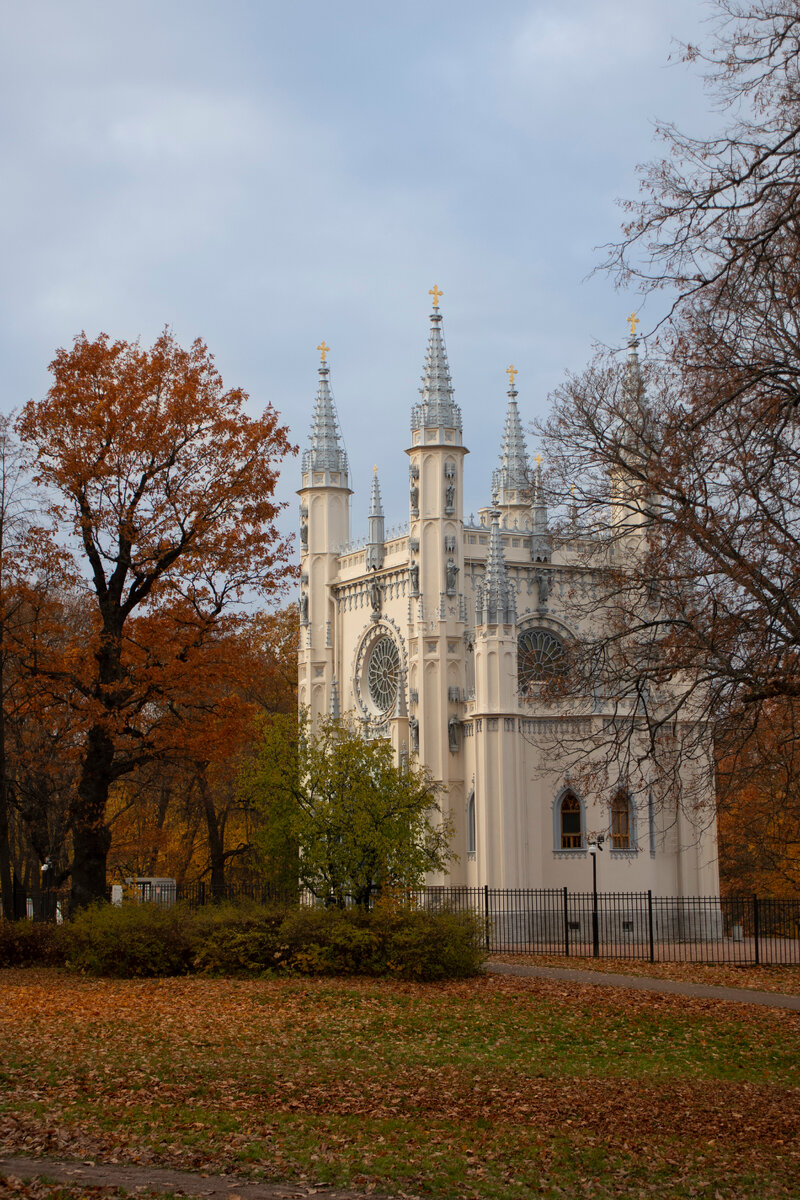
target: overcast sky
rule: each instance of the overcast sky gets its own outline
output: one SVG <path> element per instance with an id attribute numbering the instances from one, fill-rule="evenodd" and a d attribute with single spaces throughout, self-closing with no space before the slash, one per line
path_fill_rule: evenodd
<path id="1" fill-rule="evenodd" d="M 505 412 L 506 366 L 514 361 L 524 420 L 545 411 L 548 394 L 568 371 L 582 368 L 596 343 L 623 345 L 634 295 L 616 292 L 609 278 L 589 275 L 599 258 L 596 247 L 617 237 L 621 216 L 616 200 L 636 192 L 635 165 L 656 155 L 652 119 L 667 118 L 692 131 L 709 127 L 708 104 L 695 72 L 668 62 L 674 39 L 698 40 L 706 11 L 699 0 L 436 0 L 85 0 L 4 0 L 0 47 L 0 221 L 3 277 L 0 355 L 5 410 L 45 393 L 52 354 L 81 330 L 150 343 L 166 323 L 185 344 L 199 335 L 209 344 L 227 384 L 246 388 L 254 410 L 271 401 L 303 448 L 307 438 L 321 338 L 331 346 L 331 379 L 351 464 L 354 536 L 364 532 L 372 465 L 378 463 L 389 522 L 406 518 L 409 409 L 416 400 L 427 337 L 430 286 L 441 287 L 446 342 L 470 456 L 467 460 L 467 508 L 487 503 Z M 280 495 L 291 502 L 285 528 L 295 528 L 299 462 L 284 467 Z"/>

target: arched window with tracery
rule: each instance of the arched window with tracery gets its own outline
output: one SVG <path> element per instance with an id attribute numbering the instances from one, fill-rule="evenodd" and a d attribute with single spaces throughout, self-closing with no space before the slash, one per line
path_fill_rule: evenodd
<path id="1" fill-rule="evenodd" d="M 611 806 L 611 850 L 629 850 L 632 844 L 631 835 L 631 810 L 630 799 L 626 791 L 618 791 L 613 798 Z"/>
<path id="2" fill-rule="evenodd" d="M 573 792 L 568 791 L 563 796 L 560 803 L 560 849 L 580 849 L 583 843 L 582 824 L 582 811 L 580 801 Z"/>

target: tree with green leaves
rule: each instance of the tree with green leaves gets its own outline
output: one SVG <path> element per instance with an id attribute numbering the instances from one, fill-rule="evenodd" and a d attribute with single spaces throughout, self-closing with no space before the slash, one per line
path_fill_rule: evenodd
<path id="1" fill-rule="evenodd" d="M 259 755 L 247 773 L 244 789 L 262 816 L 261 849 L 270 864 L 296 847 L 295 866 L 300 885 L 326 904 L 343 907 L 349 902 L 365 907 L 387 889 L 420 887 L 427 872 L 445 870 L 455 856 L 449 845 L 454 832 L 450 820 L 442 816 L 435 784 L 424 769 L 415 765 L 395 766 L 393 748 L 386 739 L 365 740 L 360 729 L 346 720 L 329 718 L 312 725 L 306 718 L 272 717 L 264 721 Z"/>

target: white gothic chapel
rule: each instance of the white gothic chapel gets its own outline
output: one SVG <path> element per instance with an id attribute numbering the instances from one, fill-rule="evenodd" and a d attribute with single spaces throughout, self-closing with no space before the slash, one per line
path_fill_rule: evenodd
<path id="1" fill-rule="evenodd" d="M 581 636 L 567 599 L 576 588 L 597 601 L 593 620 L 603 620 L 600 578 L 563 537 L 551 538 L 539 465 L 532 476 L 517 403 L 513 367 L 499 465 L 491 481 L 492 500 L 473 521 L 464 516 L 464 456 L 461 410 L 455 400 L 443 338 L 438 289 L 433 289 L 434 304 L 419 402 L 411 406 L 409 461 L 409 525 L 401 534 L 387 538 L 378 477 L 373 476 L 366 542 L 349 544 L 351 490 L 348 465 L 330 389 L 324 341 L 309 447 L 303 454 L 300 499 L 301 558 L 299 700 L 310 716 L 355 714 L 369 734 L 390 737 L 398 757 L 414 753 L 445 788 L 443 803 L 455 823 L 457 860 L 445 882 L 503 888 L 587 888 L 588 840 L 603 832 L 608 850 L 598 866 L 602 891 L 647 891 L 676 897 L 719 894 L 715 831 L 706 814 L 695 820 L 679 801 L 656 805 L 646 791 L 627 790 L 623 772 L 606 794 L 584 794 L 557 755 L 559 727 L 567 737 L 608 716 L 596 705 L 553 706 L 542 699 L 537 684 L 558 661 L 565 643 Z M 637 362 L 637 342 L 632 333 L 629 354 Z"/>

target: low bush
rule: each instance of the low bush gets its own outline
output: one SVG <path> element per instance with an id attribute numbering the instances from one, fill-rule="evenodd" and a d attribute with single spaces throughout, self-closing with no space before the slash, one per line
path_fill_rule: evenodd
<path id="1" fill-rule="evenodd" d="M 37 965 L 56 966 L 63 965 L 65 958 L 65 947 L 62 932 L 63 927 L 45 923 L 22 920 L 13 922 L 0 916 L 0 967 L 17 966 L 24 967 Z"/>
<path id="2" fill-rule="evenodd" d="M 471 913 L 434 912 L 380 904 L 373 911 L 225 904 L 208 906 L 193 912 L 181 904 L 167 909 L 152 904 L 94 905 L 78 912 L 68 924 L 61 926 L 0 921 L 0 965 L 63 965 L 92 974 L 119 978 L 176 975 L 201 972 L 213 975 L 258 975 L 280 971 L 313 975 L 345 975 L 390 976 L 419 981 L 464 977 L 479 972 L 484 955 L 480 924 Z"/>
<path id="3" fill-rule="evenodd" d="M 286 966 L 301 974 L 378 975 L 387 973 L 386 955 L 371 913 L 359 909 L 343 910 L 336 908 L 298 908 L 288 915 L 280 932 L 287 950 Z"/>
<path id="4" fill-rule="evenodd" d="M 259 974 L 282 965 L 286 957 L 286 950 L 280 931 L 287 915 L 286 907 L 268 906 L 222 904 L 204 907 L 191 916 L 196 947 L 193 969 L 214 975 Z"/>
<path id="5" fill-rule="evenodd" d="M 379 909 L 375 915 L 376 932 L 385 940 L 386 963 L 389 972 L 403 979 L 425 981 L 467 977 L 480 971 L 485 954 L 483 929 L 479 920 L 470 912 L 463 912 L 415 910 L 382 914 Z"/>
<path id="6" fill-rule="evenodd" d="M 93 974 L 120 978 L 177 975 L 186 974 L 192 970 L 197 948 L 196 923 L 191 913 L 182 905 L 166 908 L 151 904 L 126 904 L 119 906 L 98 903 L 79 911 L 64 928 L 68 966 Z"/>
<path id="7" fill-rule="evenodd" d="M 289 915 L 281 931 L 287 950 L 286 964 L 299 973 L 320 974 L 357 974 L 378 976 L 391 974 L 402 979 L 425 980 L 464 977 L 479 973 L 484 956 L 481 925 L 471 913 L 435 912 L 403 908 L 388 910 L 378 907 L 374 910 L 300 909 Z"/>

